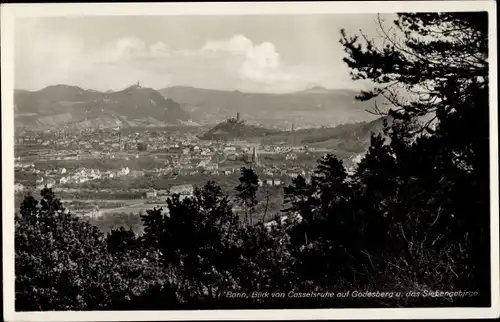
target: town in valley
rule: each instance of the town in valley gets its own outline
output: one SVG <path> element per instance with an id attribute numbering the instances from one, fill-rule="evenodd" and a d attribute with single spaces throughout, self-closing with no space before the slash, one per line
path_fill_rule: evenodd
<path id="1" fill-rule="evenodd" d="M 234 190 L 242 167 L 251 167 L 258 174 L 261 191 L 270 197 L 266 207 L 271 215 L 283 207 L 283 186 L 290 184 L 292 179 L 300 175 L 309 180 L 322 156 L 331 151 L 332 144 L 349 169 L 358 162 L 369 141 L 369 137 L 373 130 L 381 130 L 382 120 L 356 122 L 327 127 L 299 128 L 291 121 L 289 128 L 267 129 L 260 124 L 244 119 L 249 114 L 237 112 L 215 124 L 199 124 L 192 121 L 161 125 L 151 123 L 136 125 L 125 122 L 116 115 L 112 115 L 112 120 L 103 124 L 103 114 L 91 114 L 96 110 L 103 111 L 112 104 L 109 98 L 115 96 L 124 101 L 133 96 L 138 102 L 131 109 L 141 109 L 140 103 L 152 104 L 153 100 L 140 96 L 147 95 L 163 103 L 169 101 L 150 88 L 144 88 L 138 84 L 114 93 L 103 93 L 104 100 L 95 100 L 96 91 L 86 91 L 74 86 L 62 85 L 50 86 L 37 92 L 18 92 L 16 109 L 29 110 L 32 100 L 40 100 L 44 105 L 42 94 L 49 95 L 52 104 L 67 106 L 72 103 L 62 100 L 53 102 L 54 97 L 90 96 L 89 102 L 73 102 L 71 107 L 86 109 L 84 114 L 79 115 L 80 111 L 75 111 L 71 121 L 64 121 L 57 125 L 44 123 L 43 109 L 34 114 L 20 113 L 16 115 L 17 124 L 15 142 L 15 189 L 18 202 L 27 192 L 49 187 L 55 191 L 69 210 L 74 213 L 95 219 L 116 214 L 138 214 L 155 207 L 166 207 L 166 199 L 176 193 L 186 197 L 192 196 L 196 186 L 201 186 L 209 180 L 214 180 L 228 191 Z M 325 89 L 319 92 L 317 88 L 310 93 L 299 93 L 300 97 L 310 96 L 313 101 L 319 96 L 329 97 L 336 94 Z M 351 148 L 344 144 L 349 140 L 353 141 Z M 241 210 L 236 203 L 233 210 L 237 212 Z M 220 91 L 228 96 L 235 93 Z M 182 109 L 180 102 L 176 108 Z"/>

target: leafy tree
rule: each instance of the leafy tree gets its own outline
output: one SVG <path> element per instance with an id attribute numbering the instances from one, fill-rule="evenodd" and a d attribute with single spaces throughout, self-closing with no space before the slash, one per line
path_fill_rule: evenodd
<path id="1" fill-rule="evenodd" d="M 291 183 L 294 184 L 286 188 L 288 202 L 292 203 L 291 209 L 299 212 L 303 219 L 300 225 L 304 230 L 301 234 L 305 243 L 312 241 L 318 238 L 322 238 L 331 234 L 329 223 L 337 220 L 343 206 L 348 199 L 348 186 L 346 182 L 347 174 L 342 162 L 338 158 L 331 154 L 327 154 L 319 160 L 317 168 L 312 177 L 311 183 L 307 184 L 303 178 L 299 177 Z"/>
<path id="2" fill-rule="evenodd" d="M 297 281 L 293 271 L 294 263 L 294 259 L 289 249 L 289 237 L 287 233 L 287 223 L 282 223 L 280 219 L 276 218 L 277 225 L 273 227 L 267 227 L 261 223 L 251 226 L 246 226 L 239 228 L 239 241 L 236 246 L 239 256 L 238 261 L 233 270 L 233 274 L 240 290 L 250 294 L 256 291 L 272 293 L 279 292 L 288 292 L 292 290 L 296 290 Z M 249 305 L 260 308 L 281 308 L 286 307 L 287 299 L 283 298 L 269 299 L 271 298 L 253 298 L 251 303 L 246 303 L 240 308 L 245 308 Z"/>
<path id="3" fill-rule="evenodd" d="M 136 249 L 139 245 L 139 241 L 135 233 L 132 229 L 132 227 L 126 230 L 123 226 L 118 229 L 115 229 L 110 231 L 106 236 L 107 248 L 109 252 L 113 254 L 116 253 L 122 253 L 128 250 Z"/>
<path id="4" fill-rule="evenodd" d="M 154 209 L 146 211 L 146 214 L 140 216 L 143 222 L 144 229 L 144 233 L 142 237 L 144 245 L 147 247 L 155 248 L 159 248 L 162 240 L 163 233 L 165 229 L 165 225 L 166 215 L 162 213 L 162 209 L 160 207 L 159 209 L 155 207 Z"/>
<path id="5" fill-rule="evenodd" d="M 179 195 L 175 195 L 167 200 L 168 208 L 168 214 L 164 214 L 160 208 L 149 212 L 144 218 L 149 224 L 145 224 L 145 239 L 150 244 L 158 248 L 164 270 L 176 278 L 183 298 L 191 305 L 214 305 L 221 298 L 222 292 L 234 289 L 234 282 L 231 276 L 231 271 L 235 264 L 235 252 L 233 248 L 239 223 L 238 218 L 232 212 L 232 206 L 226 194 L 213 182 L 209 181 L 202 189 L 196 188 L 192 198 L 185 198 L 181 200 Z"/>
<path id="6" fill-rule="evenodd" d="M 313 218 L 313 214 L 317 209 L 319 201 L 316 197 L 316 190 L 314 186 L 306 182 L 305 178 L 299 175 L 299 176 L 293 179 L 291 185 L 284 187 L 285 202 L 289 206 L 283 210 L 286 213 L 290 213 L 292 214 L 297 213 L 301 215 L 305 224 Z M 291 236 L 299 239 L 294 241 L 294 243 L 299 245 L 308 244 L 307 231 L 302 231 L 299 233 L 297 232 Z"/>
<path id="7" fill-rule="evenodd" d="M 292 181 L 292 185 L 284 189 L 289 205 L 288 211 L 298 212 L 303 219 L 289 228 L 290 242 L 290 249 L 295 259 L 294 264 L 294 272 L 298 278 L 297 287 L 305 291 L 312 291 L 320 289 L 325 291 L 334 287 L 340 287 L 339 280 L 352 270 L 350 263 L 353 260 L 349 250 L 356 235 L 355 224 L 353 220 L 351 196 L 350 188 L 347 181 L 347 173 L 341 161 L 332 154 L 328 154 L 319 160 L 318 165 L 310 184 L 306 183 L 304 178 L 299 177 Z"/>
<path id="8" fill-rule="evenodd" d="M 319 160 L 317 169 L 312 178 L 313 185 L 317 188 L 320 195 L 321 205 L 324 210 L 335 205 L 340 203 L 345 200 L 348 187 L 347 186 L 345 181 L 347 178 L 347 173 L 343 165 L 342 161 L 332 154 L 328 154 Z"/>
<path id="9" fill-rule="evenodd" d="M 350 68 L 354 80 L 371 80 L 376 86 L 371 90 L 362 92 L 359 99 L 367 100 L 380 95 L 392 103 L 393 107 L 390 114 L 401 119 L 407 119 L 432 113 L 436 113 L 435 117 L 440 118 L 450 113 L 455 109 L 454 101 L 462 95 L 469 85 L 476 83 L 484 88 L 488 82 L 488 17 L 486 12 L 476 12 L 472 13 L 400 13 L 394 22 L 395 28 L 392 33 L 388 31 L 379 16 L 378 20 L 382 37 L 382 43 L 370 40 L 363 34 L 364 46 L 360 45 L 358 36 L 350 37 L 342 30 L 341 42 L 348 56 L 344 60 Z"/>
<path id="10" fill-rule="evenodd" d="M 54 195 L 51 189 L 44 188 L 41 192 L 42 198 L 40 202 L 31 196 L 27 196 L 21 206 L 19 214 L 15 218 L 16 237 L 15 242 L 16 300 L 16 310 L 76 310 L 97 309 L 105 307 L 111 300 L 105 286 L 113 281 L 108 273 L 112 266 L 102 237 L 97 228 L 67 213 L 60 202 Z"/>
<path id="11" fill-rule="evenodd" d="M 488 85 L 488 15 L 483 12 L 469 13 L 400 13 L 394 23 L 395 31 L 390 33 L 379 18 L 383 44 L 367 38 L 348 37 L 343 30 L 341 41 L 348 55 L 344 60 L 351 69 L 353 79 L 370 80 L 374 85 L 372 90 L 362 92 L 358 98 L 364 101 L 379 96 L 391 104 L 387 111 L 375 105 L 375 113 L 391 116 L 394 121 L 386 130 L 390 143 L 382 143 L 378 138 L 372 138 L 372 148 L 357 170 L 360 205 L 364 208 L 364 218 L 374 218 L 366 226 L 376 227 L 375 222 L 379 223 L 379 230 L 386 230 L 390 243 L 382 243 L 391 246 L 384 251 L 378 249 L 379 261 L 400 268 L 400 274 L 407 277 L 406 284 L 413 288 L 417 284 L 429 287 L 463 288 L 483 290 L 482 295 L 474 300 L 485 302 L 489 294 L 489 244 L 488 240 L 489 202 Z M 378 234 L 373 230 L 371 240 Z"/>
<path id="12" fill-rule="evenodd" d="M 239 179 L 240 184 L 236 188 L 237 194 L 237 198 L 240 204 L 244 207 L 245 215 L 245 219 L 248 224 L 252 224 L 251 214 L 255 211 L 255 207 L 258 203 L 256 194 L 258 190 L 258 177 L 252 168 L 241 167 L 241 175 Z"/>
<path id="13" fill-rule="evenodd" d="M 394 198 L 397 192 L 398 184 L 398 175 L 393 151 L 390 146 L 385 144 L 385 139 L 380 135 L 372 135 L 370 146 L 366 154 L 358 165 L 353 178 L 354 182 L 358 184 L 353 187 L 355 190 L 355 199 L 354 203 L 360 237 L 364 246 L 363 251 L 372 253 L 376 251 L 382 251 L 392 242 L 386 233 L 390 228 L 388 213 L 389 202 Z"/>

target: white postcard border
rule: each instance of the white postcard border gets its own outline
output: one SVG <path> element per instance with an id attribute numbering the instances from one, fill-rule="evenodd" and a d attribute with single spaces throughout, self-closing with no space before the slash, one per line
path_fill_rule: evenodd
<path id="1" fill-rule="evenodd" d="M 394 1 L 346 2 L 289 2 L 217 3 L 119 3 L 29 4 L 2 5 L 1 10 L 2 143 L 2 189 L 4 317 L 5 321 L 95 321 L 186 320 L 249 320 L 346 319 L 406 319 L 496 317 L 500 315 L 499 246 L 498 177 L 498 135 L 497 82 L 496 3 L 492 1 Z M 209 310 L 187 311 L 114 311 L 51 312 L 14 312 L 14 227 L 13 223 L 14 211 L 14 160 L 13 156 L 14 138 L 13 92 L 14 62 L 14 19 L 22 17 L 39 16 L 133 15 L 196 15 L 287 14 L 325 14 L 419 12 L 446 11 L 489 11 L 490 89 L 490 155 L 491 185 L 491 231 L 492 307 L 488 308 L 356 309 L 298 309 L 276 310 Z"/>

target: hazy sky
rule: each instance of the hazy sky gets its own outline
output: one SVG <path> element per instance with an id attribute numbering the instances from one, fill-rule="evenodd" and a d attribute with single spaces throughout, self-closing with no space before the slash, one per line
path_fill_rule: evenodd
<path id="1" fill-rule="evenodd" d="M 352 33 L 356 33 L 360 30 L 375 36 L 376 15 L 310 15 L 233 16 L 140 16 L 21 18 L 15 22 L 15 87 L 34 91 L 53 84 L 69 84 L 97 90 L 120 89 L 140 81 L 141 85 L 156 88 L 180 85 L 219 89 L 264 92 L 278 92 L 299 90 L 318 85 L 330 88 L 359 88 L 360 84 L 351 82 L 347 68 L 342 61 L 344 53 L 339 42 L 341 27 Z"/>

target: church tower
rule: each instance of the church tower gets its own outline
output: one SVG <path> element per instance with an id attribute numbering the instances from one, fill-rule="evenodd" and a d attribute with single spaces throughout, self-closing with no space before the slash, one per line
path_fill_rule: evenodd
<path id="1" fill-rule="evenodd" d="M 258 156 L 256 148 L 257 147 L 253 147 L 252 160 L 252 164 L 253 166 L 257 166 L 261 165 L 259 163 Z"/>

